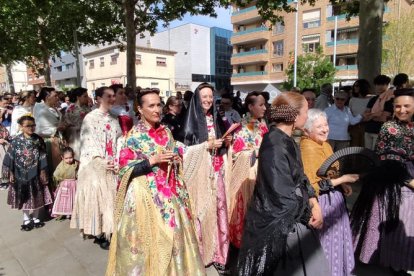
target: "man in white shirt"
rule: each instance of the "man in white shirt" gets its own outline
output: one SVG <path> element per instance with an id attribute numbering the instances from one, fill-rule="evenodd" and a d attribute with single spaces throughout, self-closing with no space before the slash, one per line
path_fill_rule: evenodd
<path id="1" fill-rule="evenodd" d="M 332 147 L 334 152 L 344 148 L 349 147 L 350 143 L 350 136 L 348 130 L 349 125 L 354 125 L 359 123 L 364 117 L 360 115 L 354 116 L 350 110 L 345 104 L 348 98 L 348 94 L 344 91 L 340 91 L 335 93 L 333 105 L 325 109 L 326 114 L 328 119 L 329 129 L 328 141 Z"/>
<path id="2" fill-rule="evenodd" d="M 234 123 L 238 123 L 241 121 L 241 117 L 239 113 L 235 110 L 232 108 L 233 104 L 233 102 L 232 95 L 228 94 L 224 94 L 226 95 L 222 95 L 221 104 L 220 103 L 221 113 L 224 111 L 224 115 L 223 120 L 227 120 L 228 124 L 231 125 Z"/>

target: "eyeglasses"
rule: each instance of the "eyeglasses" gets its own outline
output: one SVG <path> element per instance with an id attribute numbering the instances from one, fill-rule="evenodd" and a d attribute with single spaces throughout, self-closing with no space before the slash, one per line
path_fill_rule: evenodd
<path id="1" fill-rule="evenodd" d="M 335 100 L 340 101 L 346 101 L 346 99 L 342 98 L 335 98 Z"/>
<path id="2" fill-rule="evenodd" d="M 11 100 L 13 98 L 9 97 L 6 97 L 2 99 L 6 100 Z"/>
<path id="3" fill-rule="evenodd" d="M 315 98 L 304 98 L 308 101 L 315 101 L 317 99 Z"/>
<path id="4" fill-rule="evenodd" d="M 36 124 L 32 124 L 32 125 L 21 126 L 27 128 L 32 128 L 36 127 Z"/>
<path id="5" fill-rule="evenodd" d="M 231 103 L 229 102 L 221 102 L 222 105 L 231 105 Z"/>

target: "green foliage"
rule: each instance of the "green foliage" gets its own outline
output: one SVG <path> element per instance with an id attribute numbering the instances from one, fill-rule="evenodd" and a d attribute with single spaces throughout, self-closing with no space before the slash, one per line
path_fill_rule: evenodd
<path id="1" fill-rule="evenodd" d="M 336 70 L 329 58 L 324 55 L 320 46 L 315 53 L 309 53 L 299 56 L 297 62 L 297 85 L 300 89 L 307 88 L 313 88 L 318 92 L 323 83 L 333 83 L 335 75 Z M 283 84 L 284 88 L 289 90 L 293 87 L 294 69 L 294 65 L 292 62 L 289 66 L 285 73 L 288 75 L 288 81 Z"/>
<path id="2" fill-rule="evenodd" d="M 74 48 L 73 35 L 73 31 L 77 30 L 79 43 L 85 45 L 102 43 L 115 40 L 119 36 L 121 29 L 117 23 L 119 20 L 119 9 L 109 0 L 86 0 L 82 1 L 76 0 L 9 0 L 0 2 L 0 63 L 7 63 L 11 61 L 25 61 L 38 68 L 49 57 L 55 55 L 59 56 L 60 50 L 71 52 Z"/>

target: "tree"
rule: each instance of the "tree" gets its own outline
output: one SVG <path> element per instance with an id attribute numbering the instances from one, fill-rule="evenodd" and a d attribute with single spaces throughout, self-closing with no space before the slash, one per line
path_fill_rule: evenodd
<path id="1" fill-rule="evenodd" d="M 169 22 L 176 19 L 180 19 L 187 13 L 192 15 L 201 14 L 205 15 L 216 16 L 214 8 L 222 4 L 226 6 L 231 2 L 227 1 L 207 0 L 202 2 L 195 0 L 183 0 L 165 1 L 151 0 L 147 1 L 135 0 L 113 0 L 122 8 L 123 18 L 123 24 L 125 28 L 124 36 L 126 37 L 127 47 L 126 45 L 127 55 L 127 82 L 130 87 L 135 89 L 136 85 L 136 69 L 135 65 L 136 53 L 136 36 L 139 34 L 143 34 L 146 32 L 153 34 L 155 33 L 159 22 L 163 22 L 164 26 L 167 26 Z"/>
<path id="2" fill-rule="evenodd" d="M 411 76 L 414 75 L 414 64 L 412 61 L 414 58 L 414 32 L 413 28 L 407 26 L 414 26 L 414 11 L 410 11 L 409 13 L 403 15 L 399 18 L 393 18 L 385 28 L 383 47 L 383 55 L 384 61 L 382 66 L 384 73 L 394 76 L 399 73 L 405 73 Z"/>
<path id="3" fill-rule="evenodd" d="M 1 36 L 0 47 L 0 62 L 6 64 L 12 61 L 24 61 L 45 76 L 46 85 L 51 85 L 49 58 L 53 56 L 60 56 L 61 51 L 71 52 L 75 46 L 73 40 L 73 31 L 77 30 L 79 43 L 84 45 L 91 44 L 96 44 L 113 41 L 117 39 L 121 30 L 116 23 L 119 19 L 119 9 L 109 0 L 87 0 L 83 1 L 71 0 L 9 0 L 0 2 L 0 32 Z"/>
<path id="4" fill-rule="evenodd" d="M 334 80 L 336 70 L 329 58 L 324 55 L 320 46 L 315 53 L 307 53 L 298 57 L 297 64 L 297 85 L 300 89 L 309 88 L 313 88 L 318 92 L 323 83 L 332 83 Z M 290 90 L 293 86 L 294 65 L 291 63 L 285 73 L 288 75 L 288 81 L 284 83 L 284 88 Z"/>

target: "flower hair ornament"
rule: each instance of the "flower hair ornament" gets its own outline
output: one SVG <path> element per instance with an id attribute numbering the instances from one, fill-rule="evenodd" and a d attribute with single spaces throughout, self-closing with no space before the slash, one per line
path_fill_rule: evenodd
<path id="1" fill-rule="evenodd" d="M 297 110 L 289 105 L 283 104 L 284 105 L 275 106 L 271 106 L 270 111 L 270 118 L 273 122 L 280 123 L 294 123 L 299 113 L 298 110 Z"/>

